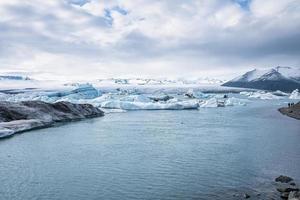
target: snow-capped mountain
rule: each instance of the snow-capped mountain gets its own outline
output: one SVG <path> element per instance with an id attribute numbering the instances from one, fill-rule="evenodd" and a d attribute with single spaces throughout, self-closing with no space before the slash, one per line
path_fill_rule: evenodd
<path id="1" fill-rule="evenodd" d="M 290 92 L 296 89 L 300 88 L 300 68 L 283 67 L 280 66 L 266 70 L 261 70 L 255 69 L 246 73 L 241 76 L 235 78 L 223 84 L 223 86 L 237 87 L 250 88 L 266 90 L 271 90 L 273 91 L 278 90 Z"/>

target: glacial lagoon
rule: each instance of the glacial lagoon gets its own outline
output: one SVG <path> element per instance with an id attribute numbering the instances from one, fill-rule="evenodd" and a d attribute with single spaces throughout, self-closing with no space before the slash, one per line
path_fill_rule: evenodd
<path id="1" fill-rule="evenodd" d="M 278 175 L 283 174 L 291 176 L 299 183 L 300 177 L 300 122 L 280 114 L 277 109 L 286 104 L 286 100 L 254 100 L 246 106 L 221 107 L 215 108 L 203 108 L 196 110 L 182 110 L 132 111 L 108 114 L 104 117 L 66 124 L 61 124 L 55 127 L 28 132 L 0 141 L 0 200 L 15 200 L 108 199 L 115 200 L 140 199 L 241 199 L 235 195 L 246 192 L 252 195 L 259 194 L 258 199 L 278 198 L 272 182 Z"/>

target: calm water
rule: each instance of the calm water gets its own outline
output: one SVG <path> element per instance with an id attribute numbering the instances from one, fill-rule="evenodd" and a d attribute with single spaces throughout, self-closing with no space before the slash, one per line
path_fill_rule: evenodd
<path id="1" fill-rule="evenodd" d="M 266 103 L 258 101 L 243 107 L 212 108 L 184 111 L 136 111 L 124 113 L 110 114 L 102 118 L 82 121 L 56 127 L 24 133 L 8 139 L 0 141 L 0 200 L 33 200 L 112 199 L 233 199 L 233 192 L 248 191 L 252 194 L 260 192 L 263 200 L 273 186 L 268 184 L 277 176 L 284 173 L 300 180 L 300 122 L 296 120 L 283 116 L 276 111 L 278 102 Z"/>

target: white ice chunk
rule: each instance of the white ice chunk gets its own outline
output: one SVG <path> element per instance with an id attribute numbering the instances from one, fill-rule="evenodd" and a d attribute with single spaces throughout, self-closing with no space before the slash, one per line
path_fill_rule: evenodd
<path id="1" fill-rule="evenodd" d="M 300 94 L 298 89 L 297 89 L 293 91 L 289 97 L 289 99 L 300 99 Z"/>
<path id="2" fill-rule="evenodd" d="M 261 91 L 257 91 L 255 92 L 240 92 L 241 95 L 244 95 L 250 98 L 253 98 L 265 100 L 280 99 L 282 99 L 282 97 L 277 96 L 269 92 Z"/>
<path id="3" fill-rule="evenodd" d="M 231 97 L 225 100 L 225 106 L 234 106 L 239 105 L 244 106 L 250 101 L 246 99 L 241 99 L 233 97 Z"/>
<path id="4" fill-rule="evenodd" d="M 191 109 L 195 109 L 199 106 L 197 101 L 184 101 L 164 102 L 141 102 L 129 101 L 111 100 L 107 100 L 109 101 L 102 102 L 100 107 L 102 108 L 113 109 L 133 110 L 174 110 Z"/>
<path id="5" fill-rule="evenodd" d="M 218 107 L 218 100 L 215 98 L 210 98 L 210 99 L 200 102 L 199 105 L 200 108 L 211 108 Z"/>

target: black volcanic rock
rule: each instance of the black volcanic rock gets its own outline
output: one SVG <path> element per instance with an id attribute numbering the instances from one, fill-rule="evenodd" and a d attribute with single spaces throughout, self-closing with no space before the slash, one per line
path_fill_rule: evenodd
<path id="1" fill-rule="evenodd" d="M 287 176 L 281 175 L 274 180 L 277 182 L 286 183 L 290 183 L 289 182 L 293 181 L 293 178 Z"/>
<path id="2" fill-rule="evenodd" d="M 0 138 L 9 136 L 14 134 L 18 132 L 22 132 L 28 130 L 50 126 L 57 122 L 64 122 L 102 116 L 104 115 L 103 111 L 89 104 L 75 104 L 68 102 L 58 102 L 53 104 L 40 101 L 32 101 L 14 102 L 0 101 Z"/>

